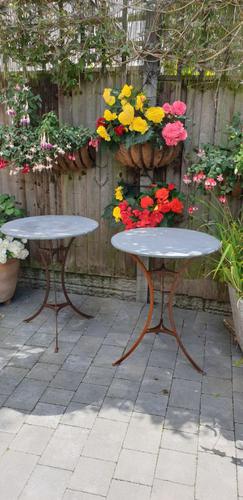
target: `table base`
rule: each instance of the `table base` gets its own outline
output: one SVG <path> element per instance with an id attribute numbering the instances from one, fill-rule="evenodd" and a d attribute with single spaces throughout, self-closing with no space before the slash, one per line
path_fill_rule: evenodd
<path id="1" fill-rule="evenodd" d="M 56 322 L 55 337 L 55 352 L 58 352 L 59 348 L 58 343 L 58 331 L 57 318 L 59 311 L 68 306 L 70 306 L 77 314 L 83 318 L 90 319 L 94 317 L 80 311 L 72 302 L 67 292 L 65 284 L 65 267 L 69 250 L 75 238 L 72 238 L 67 246 L 61 245 L 55 249 L 50 241 L 50 248 L 44 248 L 38 247 L 38 252 L 45 270 L 46 282 L 46 288 L 42 304 L 34 314 L 24 320 L 25 322 L 29 322 L 36 318 L 40 314 L 44 308 L 47 308 L 55 311 Z M 63 294 L 66 300 L 63 302 L 58 303 L 56 297 L 56 288 L 55 271 L 54 274 L 54 294 L 55 298 L 54 303 L 48 302 L 51 286 L 50 264 L 53 264 L 54 256 L 60 254 L 61 272 L 61 285 Z"/>
<path id="2" fill-rule="evenodd" d="M 147 270 L 141 259 L 136 255 L 130 254 L 131 256 L 141 268 L 144 274 L 148 284 L 150 300 L 148 315 L 144 326 L 137 339 L 133 344 L 128 351 L 123 354 L 120 358 L 113 363 L 113 366 L 118 365 L 131 355 L 138 346 L 146 334 L 151 333 L 157 334 L 162 333 L 168 334 L 174 337 L 183 353 L 192 365 L 198 372 L 203 373 L 203 371 L 190 355 L 184 345 L 178 332 L 177 331 L 173 313 L 173 300 L 179 284 L 185 271 L 187 270 L 190 260 L 187 260 L 181 268 L 177 271 L 169 271 L 163 264 L 159 269 Z M 151 327 L 150 326 L 152 319 L 154 307 L 154 285 L 152 277 L 152 273 L 159 273 L 161 276 L 161 292 L 162 296 L 160 321 L 158 325 Z M 170 327 L 169 329 L 164 325 L 163 312 L 164 277 L 167 275 L 173 276 L 174 279 L 170 290 L 167 304 Z"/>

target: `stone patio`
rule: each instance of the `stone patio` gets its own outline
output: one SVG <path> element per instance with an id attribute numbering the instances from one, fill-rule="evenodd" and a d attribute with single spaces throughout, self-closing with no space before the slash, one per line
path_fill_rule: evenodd
<path id="1" fill-rule="evenodd" d="M 0 500 L 235 500 L 243 498 L 243 366 L 238 362 L 242 355 L 232 342 L 223 325 L 223 316 L 189 310 L 175 309 L 175 316 L 186 345 L 199 364 L 205 367 L 207 376 L 199 375 L 178 350 L 174 339 L 168 336 L 148 335 L 133 355 L 118 368 L 112 367 L 112 363 L 135 336 L 144 321 L 147 307 L 137 303 L 83 296 L 72 296 L 74 302 L 86 312 L 94 315 L 94 319 L 83 321 L 68 308 L 59 314 L 60 338 L 60 350 L 58 354 L 53 353 L 54 314 L 47 310 L 29 324 L 22 322 L 37 306 L 44 291 L 20 290 L 11 305 L 0 307 Z"/>

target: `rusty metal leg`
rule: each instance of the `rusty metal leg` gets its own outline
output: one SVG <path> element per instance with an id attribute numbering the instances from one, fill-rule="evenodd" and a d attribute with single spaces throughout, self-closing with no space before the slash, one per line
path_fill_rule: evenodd
<path id="1" fill-rule="evenodd" d="M 188 266 L 188 261 L 177 273 L 170 291 L 169 294 L 169 298 L 167 306 L 168 308 L 168 312 L 170 325 L 172 329 L 172 333 L 175 337 L 179 346 L 186 357 L 197 371 L 201 373 L 204 373 L 202 369 L 199 366 L 193 359 L 188 352 L 183 343 L 180 336 L 177 331 L 173 313 L 173 302 L 174 298 L 178 285 L 182 278 L 182 276 L 186 270 Z"/>
<path id="2" fill-rule="evenodd" d="M 25 322 L 29 322 L 36 318 L 46 306 L 47 304 L 48 299 L 50 291 L 50 273 L 48 263 L 49 262 L 45 259 L 44 254 L 45 250 L 43 250 L 43 252 L 39 249 L 38 249 L 41 260 L 43 264 L 45 270 L 46 282 L 46 288 L 44 298 L 42 303 L 38 309 L 33 315 L 29 317 L 24 320 Z"/>
<path id="3" fill-rule="evenodd" d="M 65 267 L 68 254 L 68 253 L 73 242 L 75 238 L 72 238 L 69 243 L 66 249 L 64 257 L 62 264 L 61 275 L 61 281 L 63 293 L 67 302 L 66 306 L 67 305 L 68 305 L 80 316 L 84 318 L 89 319 L 93 318 L 93 316 L 87 314 L 80 311 L 72 302 L 68 295 L 65 284 Z"/>
<path id="4" fill-rule="evenodd" d="M 131 255 L 132 257 L 141 268 L 144 274 L 148 284 L 149 290 L 150 302 L 148 314 L 147 319 L 143 328 L 137 339 L 133 344 L 128 351 L 123 354 L 120 358 L 113 363 L 113 366 L 119 365 L 122 362 L 136 349 L 142 340 L 145 335 L 148 331 L 152 318 L 154 306 L 154 287 L 152 278 L 150 272 L 148 271 L 143 263 L 138 256 L 134 255 Z"/>

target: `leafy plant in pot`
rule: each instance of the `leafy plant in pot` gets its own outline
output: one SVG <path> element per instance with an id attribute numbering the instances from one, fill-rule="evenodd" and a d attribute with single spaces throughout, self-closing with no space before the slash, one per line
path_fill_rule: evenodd
<path id="1" fill-rule="evenodd" d="M 9 302 L 15 293 L 19 270 L 19 261 L 25 259 L 29 253 L 25 246 L 26 240 L 21 240 L 2 234 L 0 230 L 0 303 Z M 6 194 L 0 194 L 0 228 L 5 222 L 21 217 L 25 214 L 22 209 L 17 208 L 14 197 Z"/>
<path id="2" fill-rule="evenodd" d="M 214 267 L 211 274 L 228 285 L 229 293 L 234 325 L 236 339 L 243 352 L 243 218 L 241 212 L 237 219 L 232 214 L 230 208 L 226 202 L 223 206 L 217 199 L 211 202 L 203 203 L 213 211 L 214 219 L 206 224 L 208 230 L 216 236 L 220 240 L 222 245 L 219 257 L 214 263 Z"/>

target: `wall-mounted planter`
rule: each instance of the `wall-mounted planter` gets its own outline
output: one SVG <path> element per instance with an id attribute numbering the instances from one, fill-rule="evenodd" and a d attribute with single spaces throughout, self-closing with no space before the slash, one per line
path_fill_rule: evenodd
<path id="1" fill-rule="evenodd" d="M 128 149 L 122 144 L 120 145 L 115 157 L 121 164 L 127 167 L 144 169 L 142 168 L 151 169 L 167 166 L 178 156 L 180 149 L 180 145 L 168 147 L 169 146 L 165 146 L 161 149 L 155 149 L 151 143 L 147 142 L 148 143 L 133 145 Z"/>
<path id="2" fill-rule="evenodd" d="M 74 153 L 72 154 L 75 156 L 75 160 L 69 159 L 67 155 L 59 155 L 57 160 L 57 164 L 53 167 L 53 171 L 58 173 L 65 174 L 72 172 L 81 173 L 86 173 L 87 170 L 91 168 L 95 165 L 95 158 L 96 156 L 95 149 L 87 144 Z"/>

